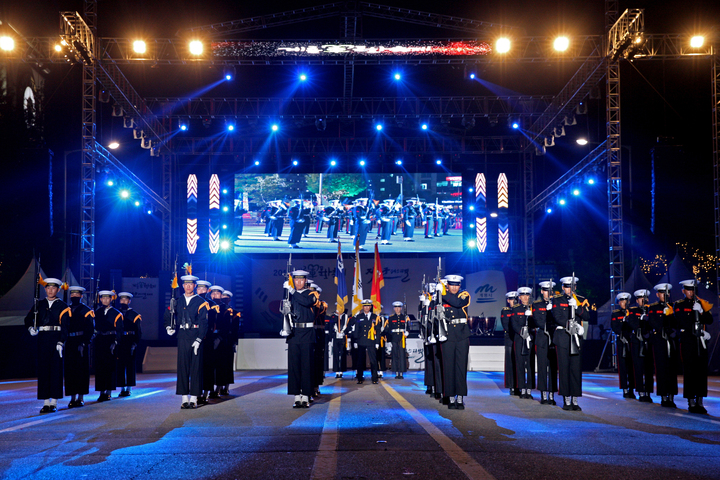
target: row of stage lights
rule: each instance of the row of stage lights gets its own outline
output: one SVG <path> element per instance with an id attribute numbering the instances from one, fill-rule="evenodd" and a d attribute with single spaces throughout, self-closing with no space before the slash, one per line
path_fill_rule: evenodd
<path id="1" fill-rule="evenodd" d="M 329 167 L 333 167 L 338 166 L 340 162 L 335 158 L 331 158 L 328 162 Z M 364 167 L 368 165 L 368 161 L 364 159 L 360 159 L 357 163 L 360 167 Z M 297 159 L 292 159 L 290 163 L 295 167 L 299 166 L 301 162 Z M 443 165 L 443 160 L 439 158 L 435 159 L 434 163 L 439 166 Z M 403 159 L 397 159 L 394 163 L 399 166 L 403 165 Z M 261 164 L 260 160 L 255 160 L 253 163 L 254 166 L 260 166 Z"/>
<path id="2" fill-rule="evenodd" d="M 498 37 L 494 43 L 494 53 L 503 55 L 510 53 L 512 49 L 512 39 L 508 37 Z M 205 45 L 203 41 L 195 39 L 188 42 L 188 52 L 193 56 L 199 57 L 205 52 Z M 553 41 L 553 49 L 557 52 L 565 52 L 570 48 L 571 44 L 570 38 L 566 36 L 558 36 Z M 10 51 L 14 49 L 15 45 L 15 41 L 13 37 L 9 36 L 0 36 L 0 49 L 6 51 Z M 134 52 L 141 55 L 147 53 L 147 43 L 143 40 L 133 40 L 132 47 Z M 705 42 L 705 37 L 701 35 L 695 35 L 690 38 L 690 44 L 691 48 L 701 48 Z M 57 52 L 61 52 L 64 46 L 61 42 L 54 47 Z M 394 76 L 396 80 L 401 80 L 401 75 L 397 72 Z M 305 78 L 301 78 L 302 82 L 307 79 L 306 75 L 302 74 Z"/>

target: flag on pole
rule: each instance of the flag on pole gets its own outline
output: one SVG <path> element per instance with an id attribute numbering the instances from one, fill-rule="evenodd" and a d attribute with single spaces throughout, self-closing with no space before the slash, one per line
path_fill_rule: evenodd
<path id="1" fill-rule="evenodd" d="M 373 303 L 373 308 L 375 313 L 379 314 L 381 309 L 381 299 L 380 290 L 384 285 L 384 277 L 382 272 L 382 268 L 379 255 L 378 245 L 376 242 L 375 247 L 373 274 L 371 293 L 371 299 Z"/>
<path id="2" fill-rule="evenodd" d="M 355 315 L 362 311 L 362 304 L 363 298 L 361 274 L 361 269 L 359 259 L 359 238 L 355 244 L 356 255 L 355 260 L 355 267 L 353 287 L 352 315 Z"/>
<path id="3" fill-rule="evenodd" d="M 348 301 L 348 294 L 346 284 L 344 265 L 341 252 L 341 243 L 338 242 L 337 262 L 334 283 L 337 285 L 337 312 L 344 312 L 345 305 Z"/>

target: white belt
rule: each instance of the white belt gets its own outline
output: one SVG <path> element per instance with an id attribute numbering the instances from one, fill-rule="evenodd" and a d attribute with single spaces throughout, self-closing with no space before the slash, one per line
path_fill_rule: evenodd
<path id="1" fill-rule="evenodd" d="M 566 328 L 559 326 L 558 327 L 557 325 L 556 330 L 563 330 Z"/>
<path id="2" fill-rule="evenodd" d="M 68 333 L 68 336 L 71 337 L 80 336 L 84 334 L 84 332 L 82 331 L 78 331 L 76 332 L 72 332 Z"/>
<path id="3" fill-rule="evenodd" d="M 312 328 L 314 327 L 314 323 L 295 323 L 294 326 L 296 328 Z"/>
<path id="4" fill-rule="evenodd" d="M 392 329 L 391 332 L 394 333 L 400 333 L 405 331 L 402 329 Z"/>
<path id="5" fill-rule="evenodd" d="M 467 323 L 467 319 L 454 319 L 449 321 L 451 322 L 449 323 L 454 324 L 463 324 Z"/>
<path id="6" fill-rule="evenodd" d="M 61 331 L 61 326 L 42 326 L 38 328 L 38 331 Z"/>
<path id="7" fill-rule="evenodd" d="M 199 325 L 183 324 L 182 324 L 178 327 L 181 329 L 186 329 L 199 328 Z"/>

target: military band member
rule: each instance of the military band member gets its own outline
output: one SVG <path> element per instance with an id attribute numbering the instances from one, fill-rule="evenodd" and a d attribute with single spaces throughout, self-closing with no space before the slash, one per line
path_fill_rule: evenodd
<path id="1" fill-rule="evenodd" d="M 391 245 L 390 239 L 392 232 L 392 222 L 394 215 L 394 211 L 392 207 L 394 200 L 386 200 L 378 206 L 377 212 L 376 216 L 379 218 L 380 222 L 381 244 L 386 245 Z"/>
<path id="2" fill-rule="evenodd" d="M 94 368 L 95 366 L 95 390 L 100 392 L 97 402 L 103 402 L 111 400 L 111 391 L 116 389 L 117 344 L 124 331 L 124 325 L 122 313 L 112 306 L 112 302 L 115 296 L 115 292 L 108 290 L 102 290 L 98 293 L 101 305 L 95 310 Z"/>
<path id="3" fill-rule="evenodd" d="M 67 408 L 84 407 L 84 395 L 89 394 L 89 379 L 90 375 L 89 368 L 89 347 L 94 331 L 94 311 L 81 301 L 86 288 L 79 286 L 69 286 L 71 316 L 67 323 L 68 335 L 64 350 L 65 376 L 65 394 L 71 397 Z"/>
<path id="4" fill-rule="evenodd" d="M 673 308 L 669 301 L 669 297 L 672 286 L 668 283 L 662 283 L 654 286 L 658 302 L 647 305 L 649 294 L 649 290 L 639 290 L 634 293 L 639 305 L 632 310 L 639 316 L 646 315 L 651 333 L 649 343 L 652 348 L 657 387 L 657 393 L 661 398 L 661 406 L 671 408 L 678 408 L 674 402 L 674 396 L 678 393 L 677 370 L 678 359 L 677 354 L 677 327 Z"/>
<path id="5" fill-rule="evenodd" d="M 428 329 L 429 315 L 428 306 L 430 303 L 427 293 L 423 292 L 419 297 L 418 315 L 421 331 L 420 336 L 423 341 L 424 357 L 424 384 L 427 388 L 425 393 L 434 396 L 434 391 L 435 378 L 433 352 L 433 346 L 430 342 L 430 336 L 432 332 Z"/>
<path id="6" fill-rule="evenodd" d="M 532 316 L 532 306 L 530 303 L 530 296 L 533 290 L 528 287 L 521 287 L 517 290 L 519 302 L 512 310 L 511 324 L 514 335 L 514 348 L 516 371 L 517 384 L 520 391 L 520 398 L 527 399 L 532 399 L 531 390 L 535 388 L 535 362 L 534 353 L 535 341 L 534 337 L 535 325 Z"/>
<path id="7" fill-rule="evenodd" d="M 293 408 L 309 408 L 310 398 L 313 393 L 313 375 L 314 349 L 316 340 L 314 324 L 315 316 L 313 309 L 319 302 L 319 293 L 306 288 L 308 272 L 303 270 L 297 270 L 292 272 L 293 285 L 286 281 L 283 286 L 289 296 L 289 300 L 283 302 L 283 313 L 292 313 L 294 319 L 292 331 L 287 338 L 288 350 L 288 394 L 294 396 Z"/>
<path id="8" fill-rule="evenodd" d="M 271 230 L 271 234 L 274 241 L 279 241 L 283 231 L 284 225 L 284 220 L 287 215 L 288 207 L 284 200 L 280 201 L 276 201 L 276 203 L 271 210 L 269 218 L 272 223 Z"/>
<path id="9" fill-rule="evenodd" d="M 439 326 L 437 320 L 433 320 L 431 312 L 433 312 L 437 304 L 436 299 L 436 291 L 442 287 L 441 284 L 429 283 L 427 286 L 428 293 L 424 301 L 428 314 L 428 329 L 431 333 L 429 334 L 430 356 L 432 360 L 433 384 L 434 398 L 438 400 L 443 404 L 450 405 L 450 398 L 444 394 L 445 390 L 445 380 L 443 356 L 443 350 L 438 339 Z"/>
<path id="10" fill-rule="evenodd" d="M 444 371 L 444 394 L 450 398 L 449 409 L 464 409 L 464 398 L 467 394 L 467 373 L 469 350 L 469 342 L 470 332 L 468 324 L 468 314 L 467 309 L 470 303 L 470 294 L 466 291 L 461 291 L 461 284 L 463 277 L 459 275 L 447 275 L 444 279 L 447 283 L 447 292 L 442 297 L 443 306 L 447 323 L 447 341 L 442 344 Z"/>
<path id="11" fill-rule="evenodd" d="M 541 289 L 541 298 L 534 302 L 532 306 L 533 318 L 537 328 L 535 339 L 538 372 L 537 379 L 537 384 L 541 394 L 541 404 L 556 405 L 554 394 L 557 390 L 557 360 L 556 351 L 552 343 L 552 337 L 554 333 L 554 325 L 552 320 L 548 321 L 548 317 L 552 315 L 552 292 L 556 282 L 548 281 L 538 283 Z"/>
<path id="12" fill-rule="evenodd" d="M 119 292 L 118 297 L 120 304 L 120 310 L 123 315 L 123 334 L 119 337 L 118 352 L 118 386 L 122 388 L 119 397 L 126 397 L 131 395 L 131 388 L 136 385 L 136 349 L 142 337 L 141 320 L 141 315 L 130 307 L 133 296 L 130 292 Z"/>
<path id="13" fill-rule="evenodd" d="M 396 374 L 396 379 L 403 379 L 403 373 L 407 371 L 406 339 L 409 334 L 408 329 L 408 324 L 409 320 L 406 314 L 402 313 L 404 304 L 397 300 L 393 305 L 394 314 L 388 317 L 388 331 L 390 338 L 389 346 L 391 351 L 391 359 L 392 369 Z"/>
<path id="14" fill-rule="evenodd" d="M 611 315 L 611 328 L 616 336 L 616 346 L 618 365 L 619 386 L 623 391 L 623 398 L 635 399 L 636 398 L 633 392 L 635 388 L 635 377 L 633 369 L 633 357 L 631 345 L 633 333 L 632 322 L 632 318 L 638 313 L 629 309 L 628 305 L 631 295 L 626 292 L 621 292 L 616 295 L 616 302 L 620 308 L 613 311 Z"/>
<path id="15" fill-rule="evenodd" d="M 357 350 L 357 372 L 356 376 L 358 384 L 362 384 L 364 380 L 365 357 L 366 351 L 370 362 L 372 384 L 378 384 L 378 374 L 377 351 L 379 344 L 380 327 L 378 317 L 372 310 L 373 303 L 369 298 L 362 301 L 363 311 L 352 317 L 349 326 L 351 328 L 354 346 Z"/>
<path id="16" fill-rule="evenodd" d="M 558 393 L 564 397 L 563 410 L 581 411 L 577 400 L 582 394 L 582 361 L 581 357 L 582 337 L 584 330 L 581 322 L 589 320 L 589 304 L 585 298 L 577 295 L 573 290 L 578 281 L 577 277 L 565 277 L 560 280 L 562 287 L 563 293 L 553 298 L 552 319 L 555 325 L 555 332 L 553 338 L 557 351 L 559 371 L 559 386 Z"/>
<path id="17" fill-rule="evenodd" d="M 317 304 L 313 307 L 314 317 L 314 325 L 316 338 L 314 350 L 314 356 L 313 365 L 314 369 L 313 382 L 313 397 L 316 398 L 320 395 L 319 386 L 324 383 L 325 365 L 325 347 L 326 343 L 325 330 L 325 319 L 328 306 L 326 302 L 319 300 Z M 310 287 L 314 291 L 319 295 L 322 293 L 322 288 L 313 282 Z"/>
<path id="18" fill-rule="evenodd" d="M 57 411 L 57 400 L 63 397 L 63 353 L 67 338 L 67 323 L 71 316 L 71 309 L 56 296 L 62 283 L 59 279 L 49 278 L 44 280 L 45 286 L 46 298 L 37 302 L 37 321 L 35 315 L 35 308 L 33 307 L 24 319 L 24 323 L 31 336 L 38 336 L 38 366 L 37 399 L 45 401 L 40 413 L 52 413 Z"/>
<path id="19" fill-rule="evenodd" d="M 166 332 L 171 336 L 175 334 L 178 328 L 177 378 L 176 395 L 182 395 L 181 409 L 193 409 L 197 407 L 198 398 L 201 394 L 203 385 L 202 376 L 203 340 L 206 336 L 208 328 L 208 315 L 209 305 L 207 301 L 195 293 L 196 284 L 198 277 L 191 275 L 186 275 L 181 277 L 184 294 L 171 308 L 175 311 L 176 325 L 170 325 L 168 316 L 166 316 Z"/>
<path id="20" fill-rule="evenodd" d="M 372 219 L 368 198 L 361 198 L 356 200 L 352 211 L 353 221 L 353 235 L 354 233 L 353 245 L 358 243 L 360 247 L 359 249 L 365 251 L 364 247 Z"/>
<path id="21" fill-rule="evenodd" d="M 238 326 L 234 312 L 222 300 L 222 296 L 224 289 L 218 285 L 214 285 L 210 287 L 210 293 L 211 299 L 219 308 L 215 324 L 215 339 L 213 345 L 215 365 L 215 370 L 214 375 L 217 388 L 215 391 L 219 396 L 229 396 L 229 385 L 234 383 L 234 355 L 237 349 L 238 331 Z"/>
<path id="22" fill-rule="evenodd" d="M 680 282 L 683 287 L 682 291 L 685 298 L 674 303 L 674 313 L 680 333 L 680 348 L 683 365 L 683 397 L 688 400 L 688 412 L 706 414 L 707 412 L 703 404 L 703 398 L 708 396 L 708 356 L 707 343 L 710 339 L 710 334 L 705 330 L 705 326 L 713 323 L 713 318 L 710 312 L 712 305 L 697 296 L 697 281 L 693 279 Z"/>
<path id="23" fill-rule="evenodd" d="M 511 396 L 520 394 L 517 387 L 514 347 L 514 338 L 515 334 L 512 328 L 511 320 L 513 316 L 513 309 L 517 302 L 518 293 L 516 291 L 506 292 L 506 300 L 508 305 L 501 310 L 501 322 L 504 332 L 504 382 L 505 388 L 508 388 Z"/>
<path id="24" fill-rule="evenodd" d="M 414 242 L 414 234 L 416 217 L 415 200 L 413 199 L 407 199 L 405 205 L 402 210 L 403 224 L 403 240 L 407 242 Z"/>
<path id="25" fill-rule="evenodd" d="M 347 335 L 346 335 L 349 319 L 347 315 L 347 307 L 341 312 L 336 310 L 330 318 L 327 325 L 326 334 L 332 336 L 333 371 L 334 371 L 336 378 L 342 378 L 344 372 L 347 368 Z"/>
<path id="26" fill-rule="evenodd" d="M 297 244 L 301 241 L 306 224 L 307 226 L 307 221 L 303 206 L 303 201 L 300 199 L 293 200 L 293 204 L 288 211 L 288 217 L 290 220 L 290 234 L 288 240 L 289 247 L 296 249 L 301 247 Z"/>
<path id="27" fill-rule="evenodd" d="M 208 329 L 204 338 L 203 337 L 204 346 L 201 350 L 202 378 L 202 392 L 197 401 L 197 405 L 204 405 L 208 403 L 208 399 L 215 399 L 219 398 L 219 389 L 215 389 L 216 381 L 216 353 L 217 347 L 220 341 L 217 334 L 218 328 L 217 324 L 220 311 L 219 305 L 212 300 L 209 289 L 212 284 L 206 280 L 197 280 L 196 285 L 196 291 L 198 296 L 208 303 L 207 320 Z"/>
<path id="28" fill-rule="evenodd" d="M 649 318 L 646 312 L 647 308 L 642 308 L 632 310 L 633 314 L 628 317 L 629 325 L 633 332 L 631 338 L 632 363 L 634 370 L 634 377 L 635 387 L 638 394 L 638 401 L 645 403 L 653 403 L 652 399 L 650 395 L 654 390 L 653 367 L 654 369 L 653 350 L 649 341 L 651 336 L 651 327 L 649 323 Z"/>

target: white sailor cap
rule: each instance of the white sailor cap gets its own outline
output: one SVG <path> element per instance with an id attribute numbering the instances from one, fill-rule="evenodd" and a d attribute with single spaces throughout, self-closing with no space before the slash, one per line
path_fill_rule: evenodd
<path id="1" fill-rule="evenodd" d="M 319 293 L 322 293 L 322 288 L 318 285 L 313 283 L 311 286 L 313 288 Z"/>
<path id="2" fill-rule="evenodd" d="M 214 291 L 219 291 L 222 293 L 224 290 L 224 288 L 218 285 L 213 285 L 209 287 L 209 290 Z"/>
<path id="3" fill-rule="evenodd" d="M 362 305 L 364 306 L 366 305 L 370 305 L 372 306 L 373 304 L 371 299 L 365 299 L 362 301 Z"/>
<path id="4" fill-rule="evenodd" d="M 98 293 L 99 297 L 106 296 L 112 297 L 116 294 L 112 291 L 108 290 L 100 290 Z"/>
<path id="5" fill-rule="evenodd" d="M 80 286 L 71 286 L 67 289 L 72 293 L 73 292 L 78 292 L 82 293 L 86 291 L 86 290 L 84 287 Z"/>
<path id="6" fill-rule="evenodd" d="M 556 286 L 556 283 L 552 281 L 542 281 L 544 282 L 540 282 L 539 285 L 541 288 L 541 290 L 549 290 Z"/>
<path id="7" fill-rule="evenodd" d="M 510 298 L 517 298 L 518 294 L 518 292 L 516 291 L 509 291 L 511 292 L 507 292 L 505 296 L 509 299 Z"/>
<path id="8" fill-rule="evenodd" d="M 366 203 L 368 202 L 368 198 L 359 198 L 354 201 L 357 203 L 361 203 L 359 202 Z"/>
<path id="9" fill-rule="evenodd" d="M 577 277 L 567 276 L 569 277 L 564 277 L 560 279 L 560 281 L 563 285 L 564 286 L 570 286 L 574 283 L 577 284 L 579 280 Z"/>
<path id="10" fill-rule="evenodd" d="M 51 278 L 48 278 L 44 279 L 45 285 L 46 286 L 50 285 L 60 287 L 63 283 L 60 279 L 49 277 Z"/>
<path id="11" fill-rule="evenodd" d="M 618 302 L 622 300 L 629 300 L 631 297 L 630 293 L 625 292 L 621 292 L 616 295 L 616 302 Z"/>
<path id="12" fill-rule="evenodd" d="M 291 273 L 291 275 L 295 278 L 307 278 L 307 277 L 309 274 L 310 273 L 304 270 L 296 270 Z"/>
<path id="13" fill-rule="evenodd" d="M 517 294 L 520 295 L 529 295 L 532 293 L 532 289 L 529 287 L 521 287 L 517 289 Z"/>
<path id="14" fill-rule="evenodd" d="M 652 288 L 658 292 L 668 292 L 672 289 L 672 285 L 668 283 L 661 283 L 656 285 Z"/>
<path id="15" fill-rule="evenodd" d="M 399 301 L 395 301 L 397 302 L 393 302 L 392 305 L 394 307 L 402 307 L 404 306 L 403 302 Z"/>
<path id="16" fill-rule="evenodd" d="M 228 290 L 224 290 L 222 293 L 223 296 L 233 297 L 233 293 L 232 292 Z"/>
<path id="17" fill-rule="evenodd" d="M 685 280 L 680 282 L 680 286 L 681 284 L 685 290 L 694 290 L 697 285 L 697 284 L 696 280 L 692 279 L 688 280 Z"/>
<path id="18" fill-rule="evenodd" d="M 196 283 L 199 286 L 211 287 L 212 283 L 206 280 L 197 280 Z"/>
<path id="19" fill-rule="evenodd" d="M 124 297 L 131 299 L 134 297 L 132 293 L 123 291 L 117 294 L 118 299 L 119 298 Z"/>
<path id="20" fill-rule="evenodd" d="M 196 283 L 199 279 L 198 277 L 191 275 L 183 275 L 185 276 L 181 276 L 181 281 L 184 283 Z"/>
<path id="21" fill-rule="evenodd" d="M 443 278 L 447 281 L 448 285 L 460 285 L 464 277 L 463 277 L 459 275 L 448 275 Z"/>
<path id="22" fill-rule="evenodd" d="M 649 297 L 650 293 L 650 291 L 646 289 L 638 289 L 640 290 L 636 290 L 633 295 L 637 298 L 640 298 L 645 297 L 645 298 Z"/>

